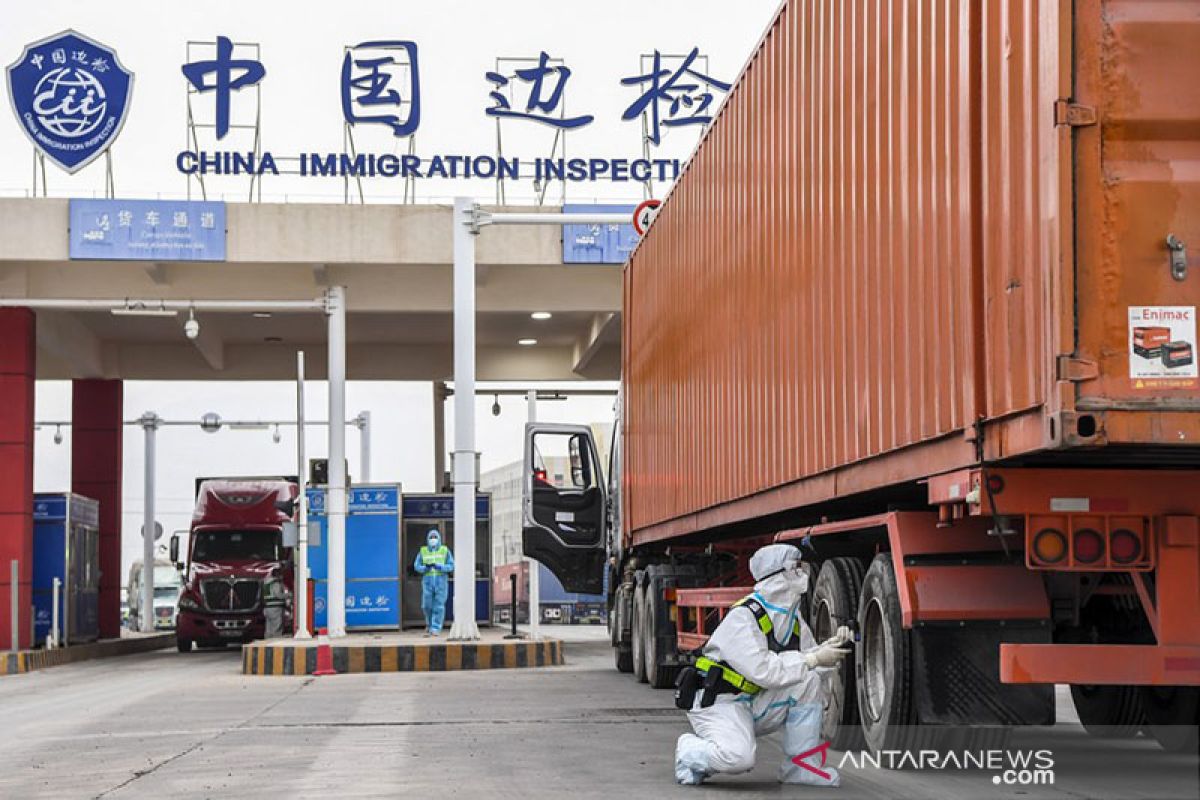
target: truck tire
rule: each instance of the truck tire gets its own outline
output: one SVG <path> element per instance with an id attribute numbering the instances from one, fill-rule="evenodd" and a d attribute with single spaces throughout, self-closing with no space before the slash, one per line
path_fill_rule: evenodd
<path id="1" fill-rule="evenodd" d="M 614 648 L 614 661 L 616 669 L 620 672 L 624 673 L 628 673 L 632 672 L 634 667 L 632 649 L 630 645 L 616 645 Z"/>
<path id="2" fill-rule="evenodd" d="M 890 553 L 879 553 L 871 563 L 864 578 L 858 613 L 858 621 L 861 637 L 855 662 L 857 697 L 863 735 L 869 750 L 919 749 L 924 745 L 933 743 L 933 732 L 918 728 L 912 674 L 912 649 L 909 631 L 903 629 L 895 574 Z"/>
<path id="3" fill-rule="evenodd" d="M 642 617 L 644 592 L 643 586 L 639 583 L 634 592 L 633 600 L 631 604 L 631 648 L 632 670 L 635 679 L 643 683 L 647 682 L 646 667 L 646 659 L 644 651 L 645 642 L 642 631 L 644 621 Z"/>
<path id="4" fill-rule="evenodd" d="M 631 643 L 622 641 L 621 628 L 630 621 L 630 604 L 627 597 L 629 593 L 624 586 L 618 586 L 613 599 L 613 605 L 608 616 L 609 621 L 610 641 L 614 650 L 615 667 L 619 672 L 628 673 L 633 672 L 633 660 Z"/>
<path id="5" fill-rule="evenodd" d="M 825 560 L 816 578 L 813 590 L 809 593 L 811 606 L 809 623 L 816 641 L 820 643 L 834 634 L 840 625 L 846 625 L 858 619 L 858 609 L 866 568 L 860 559 L 849 557 L 839 557 Z M 855 657 L 852 653 L 845 658 L 832 678 L 822 724 L 822 735 L 838 750 L 861 749 L 863 745 L 862 727 L 859 714 L 855 673 Z"/>
<path id="6" fill-rule="evenodd" d="M 657 689 L 672 688 L 679 670 L 678 666 L 664 664 L 666 653 L 663 652 L 663 631 L 659 630 L 660 625 L 669 623 L 662 591 L 651 582 L 645 594 L 644 632 L 647 640 L 645 650 L 647 662 L 646 668 L 648 681 L 652 687 Z"/>
<path id="7" fill-rule="evenodd" d="M 802 595 L 799 612 L 802 619 L 815 632 L 815 627 L 812 616 L 813 596 L 819 572 L 818 565 L 810 561 L 803 561 L 801 566 L 808 579 L 809 590 Z M 854 600 L 857 604 L 857 594 Z"/>
<path id="8" fill-rule="evenodd" d="M 179 653 L 190 653 L 192 650 L 193 640 L 177 637 L 177 649 Z"/>
<path id="9" fill-rule="evenodd" d="M 1143 686 L 1141 690 L 1141 700 L 1147 723 L 1146 730 L 1165 751 L 1196 753 L 1200 741 L 1200 687 L 1173 686 L 1169 687 Z"/>
<path id="10" fill-rule="evenodd" d="M 1139 687 L 1120 685 L 1080 685 L 1072 684 L 1070 688 L 1073 702 L 1083 727 L 1091 737 L 1103 739 L 1122 739 L 1135 737 L 1145 722 Z"/>

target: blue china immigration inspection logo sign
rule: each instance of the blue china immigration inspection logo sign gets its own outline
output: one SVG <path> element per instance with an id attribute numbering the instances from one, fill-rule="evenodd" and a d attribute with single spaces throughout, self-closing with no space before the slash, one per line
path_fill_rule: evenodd
<path id="1" fill-rule="evenodd" d="M 7 85 L 11 102 L 21 128 L 36 148 L 69 173 L 74 173 L 101 155 L 117 137 L 127 116 L 131 101 L 133 74 L 121 65 L 114 50 L 81 34 L 68 30 L 26 46 L 20 58 L 7 68 Z"/>

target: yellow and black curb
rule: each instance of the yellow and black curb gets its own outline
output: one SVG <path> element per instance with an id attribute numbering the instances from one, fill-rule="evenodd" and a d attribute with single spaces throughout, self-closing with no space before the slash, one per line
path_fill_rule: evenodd
<path id="1" fill-rule="evenodd" d="M 443 671 L 554 666 L 565 664 L 562 642 L 554 639 L 545 639 L 535 642 L 459 643 L 400 645 L 330 645 L 333 668 L 336 673 L 359 673 Z M 288 676 L 312 675 L 317 668 L 317 646 L 315 642 L 300 646 L 255 642 L 242 648 L 242 670 L 245 675 Z"/>
<path id="2" fill-rule="evenodd" d="M 175 642 L 175 634 L 159 634 L 101 641 L 49 650 L 32 650 L 0 654 L 0 676 L 21 674 L 59 665 L 87 660 L 145 652 L 173 646 Z"/>

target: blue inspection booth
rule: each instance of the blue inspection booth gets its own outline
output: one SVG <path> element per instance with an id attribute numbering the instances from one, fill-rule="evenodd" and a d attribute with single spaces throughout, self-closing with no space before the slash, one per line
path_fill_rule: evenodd
<path id="1" fill-rule="evenodd" d="M 34 495 L 32 578 L 32 603 L 34 607 L 34 645 L 44 644 L 51 633 L 55 577 L 60 581 L 59 595 L 58 642 L 63 645 L 94 641 L 99 637 L 98 611 L 99 563 L 98 501 L 72 493 L 40 493 Z"/>
<path id="2" fill-rule="evenodd" d="M 402 618 L 404 627 L 423 627 L 425 623 L 421 605 L 421 577 L 412 566 L 430 528 L 438 529 L 443 541 L 451 550 L 457 562 L 459 554 L 453 517 L 455 504 L 453 494 L 436 494 L 405 494 L 403 500 L 403 562 L 405 579 L 402 588 Z M 492 617 L 491 566 L 491 498 L 489 494 L 477 494 L 475 504 L 475 619 L 481 625 L 490 625 Z M 454 582 L 452 578 L 448 595 L 446 621 L 453 621 Z"/>
<path id="3" fill-rule="evenodd" d="M 348 514 L 346 522 L 346 625 L 348 630 L 396 630 L 400 628 L 401 599 L 400 592 L 402 569 L 400 554 L 401 532 L 401 489 L 399 485 L 352 485 L 348 491 Z M 309 569 L 314 585 L 313 619 L 316 628 L 327 627 L 328 571 L 328 547 L 326 507 L 326 490 L 322 487 L 311 487 L 307 491 L 308 508 Z"/>
<path id="4" fill-rule="evenodd" d="M 455 553 L 454 502 L 451 494 L 403 494 L 397 484 L 382 485 L 353 485 L 348 492 L 348 514 L 346 522 L 346 620 L 347 630 L 390 630 L 425 625 L 421 604 L 421 578 L 412 565 L 429 529 L 438 528 L 446 545 Z M 308 510 L 309 570 L 314 583 L 313 619 L 316 628 L 327 627 L 328 565 L 326 491 L 322 486 L 308 488 Z M 481 494 L 476 497 L 476 620 L 483 624 L 491 624 L 491 535 L 490 495 Z M 453 579 L 451 583 L 446 619 L 453 620 Z"/>

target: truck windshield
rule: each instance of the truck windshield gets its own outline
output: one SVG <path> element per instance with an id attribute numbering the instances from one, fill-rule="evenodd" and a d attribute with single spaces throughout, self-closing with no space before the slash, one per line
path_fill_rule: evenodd
<path id="1" fill-rule="evenodd" d="M 236 531 L 223 530 L 221 531 L 200 531 L 193 534 L 194 544 L 192 558 L 198 561 L 218 561 L 228 559 L 253 560 L 278 560 L 280 556 L 279 551 L 279 532 L 270 530 Z"/>
<path id="2" fill-rule="evenodd" d="M 175 587 L 176 589 L 181 585 L 181 581 L 179 573 L 173 566 L 156 566 L 154 569 L 154 581 L 155 587 Z"/>

